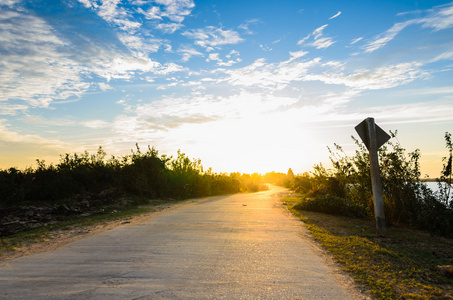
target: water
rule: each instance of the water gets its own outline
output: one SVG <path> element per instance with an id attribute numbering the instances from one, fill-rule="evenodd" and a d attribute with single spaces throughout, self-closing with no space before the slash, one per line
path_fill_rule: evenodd
<path id="1" fill-rule="evenodd" d="M 437 182 L 426 182 L 427 187 L 431 189 L 433 192 L 438 193 L 440 192 L 439 186 Z M 450 194 L 449 201 L 453 201 L 453 184 L 452 186 L 451 192 Z"/>

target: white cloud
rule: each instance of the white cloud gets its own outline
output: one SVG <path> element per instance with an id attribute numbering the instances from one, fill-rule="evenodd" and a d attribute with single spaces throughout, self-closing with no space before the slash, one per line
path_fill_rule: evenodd
<path id="1" fill-rule="evenodd" d="M 12 7 L 16 4 L 22 2 L 22 0 L 0 0 L 0 5 L 3 5 L 7 6 Z"/>
<path id="2" fill-rule="evenodd" d="M 329 20 L 333 19 L 341 15 L 342 12 L 340 11 L 338 11 L 337 14 L 336 14 L 329 18 Z"/>
<path id="3" fill-rule="evenodd" d="M 137 56 L 141 56 L 146 55 L 157 52 L 162 45 L 164 41 L 150 38 L 145 39 L 139 36 L 126 34 L 119 34 L 118 37 L 121 42 Z"/>
<path id="4" fill-rule="evenodd" d="M 139 28 L 142 24 L 133 20 L 132 21 L 131 12 L 125 7 L 121 6 L 121 0 L 78 0 L 86 7 L 95 10 L 98 15 L 106 21 L 111 24 L 119 26 L 122 30 L 132 32 Z"/>
<path id="5" fill-rule="evenodd" d="M 127 35 L 119 35 L 122 42 L 135 51 L 131 55 L 110 50 L 92 45 L 87 48 L 82 48 L 76 53 L 72 52 L 72 46 L 69 41 L 63 40 L 57 36 L 53 28 L 43 20 L 31 14 L 4 10 L 0 16 L 0 45 L 2 70 L 0 74 L 0 101 L 22 101 L 26 106 L 19 104 L 3 104 L 9 109 L 3 109 L 3 113 L 12 114 L 14 110 L 27 107 L 49 107 L 52 102 L 78 98 L 92 86 L 86 76 L 95 74 L 109 80 L 117 78 L 129 79 L 141 73 L 151 73 L 163 75 L 184 70 L 184 68 L 173 63 L 161 64 L 144 56 L 145 53 L 155 51 L 157 47 L 153 42 L 160 43 L 159 41 L 149 40 L 145 43 L 141 38 Z"/>
<path id="6" fill-rule="evenodd" d="M 195 6 L 194 2 L 191 0 L 155 0 L 156 3 L 164 6 L 164 10 L 162 11 L 161 16 L 164 16 L 175 22 L 182 22 L 185 16 L 190 15 L 191 11 Z"/>
<path id="7" fill-rule="evenodd" d="M 112 89 L 114 89 L 109 85 L 105 83 L 101 82 L 99 83 L 98 84 L 100 89 L 104 91 Z"/>
<path id="8" fill-rule="evenodd" d="M 252 64 L 243 68 L 232 70 L 223 70 L 224 73 L 228 75 L 228 77 L 223 79 L 233 85 L 274 89 L 282 89 L 292 82 L 303 81 L 305 77 L 308 73 L 309 69 L 319 64 L 320 60 L 319 57 L 311 60 L 300 62 L 295 61 L 292 59 L 277 64 L 275 63 L 268 63 L 263 59 L 258 59 Z"/>
<path id="9" fill-rule="evenodd" d="M 210 53 L 207 59 L 205 60 L 208 62 L 213 61 L 217 61 L 217 65 L 220 66 L 231 66 L 236 63 L 240 62 L 242 60 L 237 56 L 239 56 L 239 52 L 233 50 L 225 57 L 229 60 L 227 61 L 223 61 L 223 60 L 219 58 L 219 53 Z M 236 56 L 236 59 L 230 59 L 234 56 Z"/>
<path id="10" fill-rule="evenodd" d="M 353 39 L 350 44 L 351 44 L 351 45 L 356 43 L 362 40 L 364 38 L 362 37 L 358 37 L 360 38 Z"/>
<path id="11" fill-rule="evenodd" d="M 183 24 L 177 23 L 161 23 L 157 25 L 156 28 L 164 32 L 164 33 L 171 34 L 175 32 L 177 30 L 185 26 L 181 25 Z"/>
<path id="12" fill-rule="evenodd" d="M 335 43 L 330 37 L 324 37 L 316 39 L 315 40 L 315 41 L 310 44 L 312 46 L 318 49 L 324 49 L 329 47 Z"/>
<path id="13" fill-rule="evenodd" d="M 54 100 L 58 100 L 80 96 L 90 85 L 81 81 L 80 73 L 85 69 L 60 51 L 66 44 L 53 33 L 53 29 L 44 21 L 33 16 L 10 11 L 3 11 L 0 15 L 0 48 L 3 52 L 0 61 L 2 68 L 0 79 L 1 86 L 0 101 L 17 100 L 26 101 L 30 106 L 41 107 L 47 107 Z"/>
<path id="14" fill-rule="evenodd" d="M 86 121 L 82 121 L 81 124 L 82 125 L 86 127 L 94 129 L 105 128 L 109 126 L 109 123 L 102 120 L 90 120 Z"/>
<path id="15" fill-rule="evenodd" d="M 250 25 L 259 23 L 259 20 L 257 19 L 251 19 L 242 24 L 238 26 L 238 28 L 244 30 L 246 34 L 254 34 L 254 33 L 250 28 L 249 29 Z"/>
<path id="16" fill-rule="evenodd" d="M 220 28 L 216 28 L 212 26 L 208 26 L 202 29 L 196 29 L 185 31 L 182 35 L 195 40 L 195 44 L 205 48 L 212 47 L 217 47 L 222 45 L 233 44 L 237 44 L 243 40 L 236 31 L 230 30 L 224 30 Z"/>
<path id="17" fill-rule="evenodd" d="M 453 51 L 449 51 L 445 52 L 437 56 L 429 62 L 434 62 L 442 60 L 452 60 L 453 58 Z"/>
<path id="18" fill-rule="evenodd" d="M 26 105 L 14 104 L 10 104 L 2 103 L 0 106 L 0 115 L 5 115 L 14 116 L 18 114 L 18 112 L 23 111 L 24 111 L 29 107 Z"/>
<path id="19" fill-rule="evenodd" d="M 203 54 L 196 50 L 192 48 L 188 47 L 182 47 L 184 48 L 181 48 L 176 52 L 181 53 L 182 53 L 183 56 L 182 59 L 183 62 L 187 62 L 192 56 L 204 56 Z"/>
<path id="20" fill-rule="evenodd" d="M 149 136 L 163 134 L 170 130 L 189 124 L 202 124 L 220 121 L 226 119 L 250 118 L 249 117 L 271 112 L 283 107 L 294 104 L 297 100 L 289 97 L 279 97 L 270 95 L 243 92 L 227 97 L 223 97 L 205 94 L 198 96 L 191 95 L 186 97 L 167 97 L 160 100 L 137 106 L 133 116 L 120 116 L 115 121 L 115 128 L 122 134 L 129 136 L 132 140 L 136 137 L 145 135 Z"/>
<path id="21" fill-rule="evenodd" d="M 387 44 L 389 42 L 394 39 L 395 36 L 402 30 L 408 26 L 413 24 L 416 23 L 413 20 L 402 23 L 398 23 L 394 25 L 388 30 L 384 33 L 375 38 L 372 42 L 368 43 L 364 48 L 365 49 L 365 53 L 370 53 L 375 51 L 381 48 Z"/>
<path id="22" fill-rule="evenodd" d="M 430 28 L 436 31 L 447 29 L 453 27 L 453 3 L 435 7 L 433 9 L 419 12 L 419 13 L 427 13 L 427 16 L 419 18 L 415 18 L 404 22 L 394 24 L 390 29 L 376 37 L 364 47 L 366 53 L 370 53 L 375 51 L 385 46 L 389 42 L 395 38 L 402 30 L 411 25 L 420 24 L 424 28 Z"/>
<path id="23" fill-rule="evenodd" d="M 435 7 L 432 11 L 428 16 L 419 20 L 423 27 L 427 28 L 431 28 L 435 30 L 435 31 L 447 29 L 453 27 L 453 2 L 445 5 Z"/>
<path id="24" fill-rule="evenodd" d="M 308 34 L 307 36 L 297 42 L 298 45 L 302 45 L 310 38 L 311 34 Z"/>
<path id="25" fill-rule="evenodd" d="M 43 146 L 52 149 L 60 149 L 64 147 L 70 145 L 68 144 L 56 139 L 49 139 L 43 138 L 37 135 L 31 134 L 22 134 L 19 132 L 10 129 L 10 125 L 6 123 L 6 120 L 0 118 L 0 141 L 8 143 L 21 143 L 34 144 L 39 146 Z"/>
<path id="26" fill-rule="evenodd" d="M 160 7 L 156 6 L 154 6 L 149 9 L 149 10 L 145 12 L 142 8 L 138 8 L 137 11 L 142 14 L 148 19 L 157 19 L 162 20 L 162 15 L 161 17 L 162 12 L 160 11 Z"/>
<path id="27" fill-rule="evenodd" d="M 325 63 L 321 65 L 324 67 L 329 67 L 340 68 L 344 67 L 345 63 L 344 62 L 334 61 L 328 61 Z"/>
<path id="28" fill-rule="evenodd" d="M 414 124 L 421 123 L 446 122 L 451 121 L 451 116 L 453 113 L 453 106 L 448 101 L 428 101 L 430 102 L 425 102 L 405 104 L 399 104 L 383 106 L 378 106 L 370 107 L 369 110 L 375 114 L 377 118 L 383 120 L 382 124 L 404 124 L 410 123 Z"/>
<path id="29" fill-rule="evenodd" d="M 306 55 L 307 54 L 309 53 L 305 51 L 297 51 L 295 52 L 289 52 L 291 57 L 290 60 L 291 61 Z"/>
<path id="30" fill-rule="evenodd" d="M 361 70 L 349 75 L 345 75 L 342 73 L 311 74 L 305 77 L 305 80 L 318 80 L 328 84 L 339 84 L 355 88 L 361 90 L 385 89 L 403 85 L 416 79 L 420 79 L 427 78 L 428 73 L 420 69 L 421 65 L 420 63 L 399 63 L 401 64 L 392 65 L 378 68 L 372 71 L 368 70 Z"/>
<path id="31" fill-rule="evenodd" d="M 314 38 L 317 39 L 321 37 L 322 35 L 323 30 L 329 25 L 326 24 L 318 28 L 313 31 Z"/>
<path id="32" fill-rule="evenodd" d="M 328 61 L 322 64 L 320 58 L 302 61 L 297 61 L 296 59 L 304 56 L 305 52 L 301 51 L 296 54 L 292 53 L 289 60 L 278 63 L 268 63 L 263 59 L 258 59 L 253 63 L 245 67 L 231 70 L 220 69 L 216 72 L 226 74 L 226 77 L 217 78 L 217 83 L 226 82 L 233 86 L 267 89 L 274 91 L 283 89 L 298 82 L 320 81 L 325 84 L 334 85 L 341 85 L 358 91 L 363 90 L 385 89 L 403 85 L 417 79 L 426 79 L 431 75 L 422 69 L 422 64 L 416 62 L 391 65 L 380 67 L 373 70 L 359 70 L 344 74 L 346 67 L 345 63 L 337 61 Z M 316 68 L 319 67 L 327 68 L 326 72 L 320 73 Z"/>
<path id="33" fill-rule="evenodd" d="M 72 118 L 71 117 L 59 118 L 48 119 L 38 115 L 27 115 L 22 119 L 25 123 L 29 124 L 45 126 L 73 126 L 77 125 L 76 121 Z"/>
<path id="34" fill-rule="evenodd" d="M 325 49 L 329 47 L 335 43 L 331 37 L 325 36 L 323 34 L 324 29 L 328 26 L 326 23 L 325 25 L 321 26 L 313 31 L 312 34 L 307 35 L 306 37 L 298 41 L 297 45 L 305 45 L 314 47 L 318 49 Z M 313 37 L 313 41 L 308 43 L 306 42 L 311 38 L 309 37 Z"/>
<path id="35" fill-rule="evenodd" d="M 207 62 L 212 61 L 221 61 L 221 59 L 219 57 L 219 53 L 210 53 L 207 59 L 206 60 Z"/>
<path id="36" fill-rule="evenodd" d="M 157 23 L 155 27 L 167 33 L 173 33 L 177 30 L 182 27 L 181 23 L 187 15 L 189 15 L 194 6 L 193 0 L 155 0 L 153 5 L 146 11 L 140 6 L 148 5 L 148 1 L 133 1 L 130 3 L 124 3 L 120 0 L 78 0 L 87 8 L 95 11 L 98 15 L 109 23 L 117 26 L 122 30 L 132 34 L 136 32 L 143 24 L 135 19 L 133 15 L 136 11 L 145 16 L 146 19 L 156 21 L 163 21 L 166 17 L 165 23 Z"/>
<path id="37" fill-rule="evenodd" d="M 141 7 L 137 9 L 137 12 L 141 13 L 148 19 L 160 21 L 155 27 L 165 33 L 171 34 L 182 27 L 183 27 L 182 22 L 184 21 L 185 17 L 189 15 L 195 6 L 194 2 L 191 0 L 155 0 L 154 3 L 156 5 L 151 6 L 148 10 L 144 11 Z"/>
<path id="38" fill-rule="evenodd" d="M 259 45 L 262 50 L 265 51 L 272 51 L 272 48 L 271 48 L 266 45 Z"/>

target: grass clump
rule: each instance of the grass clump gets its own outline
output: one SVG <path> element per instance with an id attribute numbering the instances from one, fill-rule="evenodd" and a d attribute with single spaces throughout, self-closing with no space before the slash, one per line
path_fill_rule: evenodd
<path id="1" fill-rule="evenodd" d="M 286 198 L 282 200 L 287 204 L 288 208 L 304 222 L 314 238 L 329 252 L 358 283 L 367 286 L 372 294 L 379 299 L 453 299 L 453 279 L 438 274 L 436 269 L 437 265 L 453 265 L 453 240 L 437 236 L 433 236 L 426 232 L 400 227 L 392 229 L 385 238 L 376 237 L 374 220 L 367 218 L 360 218 L 339 216 L 309 211 L 302 211 L 298 203 L 301 198 Z"/>

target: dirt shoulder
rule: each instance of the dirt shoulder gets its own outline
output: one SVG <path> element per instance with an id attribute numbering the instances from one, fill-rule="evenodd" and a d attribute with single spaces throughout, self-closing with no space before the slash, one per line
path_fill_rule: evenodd
<path id="1" fill-rule="evenodd" d="M 114 220 L 100 222 L 94 225 L 86 226 L 76 226 L 65 229 L 52 230 L 42 238 L 38 240 L 34 239 L 28 240 L 25 238 L 20 240 L 20 245 L 14 246 L 14 249 L 0 252 L 0 263 L 17 258 L 38 253 L 55 250 L 78 240 L 85 238 L 122 226 L 128 226 L 143 223 L 154 217 L 182 207 L 193 205 L 204 202 L 220 199 L 226 196 L 215 196 L 211 197 L 186 200 L 182 202 L 168 203 L 152 206 L 153 211 Z"/>

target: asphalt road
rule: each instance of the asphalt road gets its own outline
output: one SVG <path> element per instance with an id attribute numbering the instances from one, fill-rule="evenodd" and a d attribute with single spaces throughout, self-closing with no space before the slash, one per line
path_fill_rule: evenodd
<path id="1" fill-rule="evenodd" d="M 362 299 L 366 298 L 347 286 L 348 282 L 308 238 L 303 224 L 290 214 L 282 205 L 277 195 L 285 190 L 274 187 L 269 191 L 252 194 L 240 194 L 218 198 L 198 204 L 179 208 L 154 217 L 142 224 L 121 227 L 75 242 L 57 250 L 24 257 L 9 261 L 0 266 L 0 299 Z"/>

